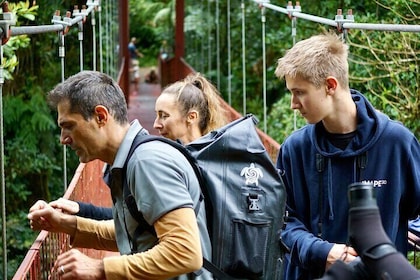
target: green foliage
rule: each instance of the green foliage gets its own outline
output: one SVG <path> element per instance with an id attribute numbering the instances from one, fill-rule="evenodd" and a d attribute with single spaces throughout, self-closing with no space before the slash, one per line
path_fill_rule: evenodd
<path id="1" fill-rule="evenodd" d="M 267 134 L 268 134 L 279 143 L 282 143 L 288 135 L 289 135 L 295 130 L 300 128 L 306 124 L 305 119 L 300 115 L 298 111 L 294 111 L 290 109 L 291 98 L 290 94 L 285 94 L 283 98 L 279 99 L 279 101 L 274 104 L 271 112 L 268 116 L 267 121 L 267 125 L 268 129 Z"/>
<path id="2" fill-rule="evenodd" d="M 377 109 L 381 110 L 393 119 L 401 121 L 405 125 L 419 138 L 420 134 L 420 124 L 418 120 L 420 116 L 420 73 L 420 39 L 417 33 L 352 30 L 349 35 L 349 42 L 351 53 L 350 61 L 351 73 L 351 85 L 361 90 L 371 101 Z M 420 10 L 420 2 L 413 2 L 409 5 L 404 1 L 379 1 L 377 2 L 384 11 L 379 18 L 382 22 L 404 24 L 420 24 L 420 14 L 414 14 Z M 377 20 L 377 15 L 368 15 L 357 19 L 361 22 L 373 22 Z"/>
<path id="3" fill-rule="evenodd" d="M 52 174 L 54 170 L 60 170 L 54 160 L 57 149 L 51 143 L 57 142 L 56 135 L 57 128 L 55 123 L 46 104 L 44 95 L 41 93 L 40 89 L 32 88 L 32 95 L 29 100 L 26 100 L 24 95 L 12 96 L 6 96 L 4 100 L 5 130 L 5 168 L 7 193 L 6 200 L 8 201 L 7 206 L 8 211 L 12 212 L 16 209 L 27 209 L 33 201 L 27 201 L 32 196 L 39 198 L 50 198 L 50 193 L 48 189 L 48 177 Z M 34 186 L 29 189 L 28 186 Z"/>
<path id="4" fill-rule="evenodd" d="M 57 37 L 56 33 L 27 36 L 23 35 L 10 37 L 7 44 L 3 46 L 4 54 L 3 66 L 6 79 L 3 89 L 4 149 L 7 223 L 8 273 L 11 278 L 33 241 L 35 235 L 29 228 L 26 215 L 29 208 L 37 199 L 51 200 L 61 196 L 63 192 L 63 149 L 59 142 L 59 132 L 55 120 L 56 116 L 47 106 L 45 93 L 60 80 L 60 62 L 56 54 L 58 44 L 50 45 Z M 17 16 L 16 26 L 32 24 L 40 18 L 35 18 L 38 6 L 32 6 L 27 2 L 9 3 L 9 7 Z M 67 173 L 71 176 L 77 167 L 78 161 L 73 153 L 68 153 Z M 41 13 L 40 17 L 46 17 L 44 22 L 50 23 L 53 12 L 52 7 L 46 5 L 42 11 L 49 15 Z M 79 44 L 76 38 L 73 43 Z M 78 59 L 70 59 L 71 62 Z"/>
<path id="5" fill-rule="evenodd" d="M 138 48 L 145 56 L 140 61 L 141 66 L 153 66 L 157 64 L 157 59 L 162 41 L 166 40 L 171 46 L 173 41 L 174 3 L 176 2 L 170 1 L 130 0 L 130 20 L 129 24 L 130 28 L 130 36 L 138 38 Z"/>
<path id="6" fill-rule="evenodd" d="M 413 251 L 409 251 L 407 257 L 407 258 L 411 264 L 413 264 L 419 271 L 420 269 L 420 253 L 419 251 L 415 252 Z"/>
<path id="7" fill-rule="evenodd" d="M 27 35 L 22 35 L 18 36 L 13 36 L 9 38 L 7 42 L 4 46 L 3 52 L 2 65 L 5 71 L 3 72 L 5 80 L 9 80 L 13 79 L 13 73 L 18 64 L 18 60 L 15 52 L 19 49 L 28 48 L 30 40 Z M 16 21 L 16 25 L 19 25 L 22 20 L 33 21 L 37 12 L 38 6 L 32 6 L 31 8 L 28 1 L 24 2 L 12 3 L 9 4 L 9 9 L 12 13 Z"/>
<path id="8" fill-rule="evenodd" d="M 25 19 L 29 21 L 34 21 L 39 7 L 40 6 L 36 5 L 31 6 L 28 0 L 24 2 L 22 0 L 21 2 L 13 3 L 9 3 L 9 10 L 13 11 L 13 12 L 18 18 L 17 22 L 16 22 L 18 27 L 24 20 Z"/>
<path id="9" fill-rule="evenodd" d="M 8 279 L 12 279 L 15 272 L 21 263 L 28 250 L 31 246 L 37 234 L 31 230 L 27 221 L 27 213 L 26 209 L 13 214 L 9 214 L 7 217 L 7 239 L 8 273 Z M 0 239 L 0 260 L 2 259 L 3 253 L 3 245 Z M 0 270 L 0 275 L 3 275 L 3 268 L 1 265 Z"/>
<path id="10" fill-rule="evenodd" d="M 54 116 L 45 104 L 45 93 L 61 80 L 60 60 L 57 55 L 58 39 L 55 33 L 35 35 L 11 37 L 4 47 L 4 65 L 7 82 L 4 87 L 5 150 L 8 222 L 9 274 L 13 273 L 34 236 L 27 225 L 26 213 L 29 206 L 37 199 L 57 198 L 62 193 L 62 169 L 63 153 L 58 138 L 58 131 Z M 227 1 L 185 1 L 185 31 L 186 61 L 216 84 L 219 69 L 220 83 L 218 87 L 225 99 L 228 100 L 228 81 L 231 87 L 232 105 L 237 111 L 242 112 L 244 88 L 246 93 L 247 112 L 255 114 L 260 120 L 259 128 L 263 128 L 262 95 L 262 82 L 263 70 L 261 8 L 251 1 L 244 1 L 245 25 L 245 38 L 242 38 L 242 10 L 238 1 L 231 1 L 230 17 L 231 73 L 228 72 Z M 351 50 L 351 85 L 365 93 L 377 108 L 404 123 L 419 137 L 419 80 L 419 38 L 417 33 L 410 33 L 350 30 L 348 40 Z M 304 125 L 305 121 L 290 109 L 290 95 L 282 82 L 273 76 L 276 62 L 293 44 L 293 40 L 300 40 L 327 29 L 332 28 L 301 19 L 297 20 L 297 37 L 292 37 L 291 21 L 286 15 L 267 9 L 265 30 L 267 77 L 267 120 L 268 134 L 280 143 L 295 129 Z M 138 48 L 146 56 L 141 61 L 142 66 L 155 64 L 162 41 L 167 40 L 169 47 L 174 45 L 175 0 L 130 0 L 130 35 L 139 38 Z M 396 0 L 367 1 L 361 0 L 346 0 L 334 1 L 313 0 L 301 2 L 302 12 L 327 18 L 334 19 L 338 9 L 353 9 L 356 22 L 375 22 L 419 24 L 420 2 L 416 1 Z M 49 24 L 56 8 L 71 8 L 75 1 L 44 0 L 40 10 L 29 1 L 10 4 L 17 16 L 17 24 Z M 66 37 L 66 76 L 79 71 L 77 30 L 72 28 Z M 67 174 L 73 174 L 78 162 L 74 153 L 68 153 Z M 115 54 L 111 46 L 105 45 L 104 54 L 107 58 Z M 245 87 L 243 83 L 242 55 L 245 51 Z M 216 43 L 216 23 L 219 24 L 220 39 L 218 49 Z M 111 34 L 116 34 L 112 40 L 117 41 L 117 24 L 112 24 Z M 216 16 L 216 2 L 220 13 Z M 246 41 L 242 51 L 242 39 Z M 88 37 L 86 46 L 91 45 Z M 218 70 L 217 54 L 220 64 Z"/>

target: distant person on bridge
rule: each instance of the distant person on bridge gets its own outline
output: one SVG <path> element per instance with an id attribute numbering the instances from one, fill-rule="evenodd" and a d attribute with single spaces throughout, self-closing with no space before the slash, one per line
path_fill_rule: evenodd
<path id="1" fill-rule="evenodd" d="M 285 280 L 320 278 L 337 259 L 348 263 L 355 261 L 358 256 L 354 248 L 347 246 L 348 236 L 348 213 L 347 186 L 356 182 L 372 182 L 375 187 L 380 212 L 384 229 L 398 250 L 406 256 L 408 244 L 407 240 L 408 220 L 417 217 L 420 212 L 420 146 L 418 140 L 407 128 L 375 109 L 363 94 L 349 87 L 348 46 L 334 33 L 315 36 L 297 43 L 279 60 L 275 73 L 277 77 L 285 79 L 287 88 L 291 91 L 291 108 L 300 112 L 309 124 L 290 135 L 281 146 L 278 157 L 277 166 L 286 186 L 288 216 L 285 229 L 281 236 L 282 241 L 290 251 L 285 257 Z"/>
<path id="2" fill-rule="evenodd" d="M 205 134 L 226 124 L 225 112 L 221 105 L 219 98 L 220 94 L 213 84 L 199 73 L 188 75 L 185 79 L 174 83 L 165 88 L 157 99 L 155 107 L 156 117 L 154 124 L 154 128 L 158 130 L 161 136 L 174 140 L 178 140 L 186 145 Z M 50 202 L 50 204 L 54 208 L 60 209 L 66 213 L 73 214 L 83 217 L 99 220 L 103 220 L 112 219 L 112 208 L 106 207 L 99 207 L 89 203 L 68 200 L 63 198 Z"/>
<path id="3" fill-rule="evenodd" d="M 61 129 L 60 141 L 64 145 L 69 145 L 78 155 L 80 162 L 84 163 L 97 159 L 106 162 L 114 179 L 109 182 L 114 203 L 113 212 L 113 220 L 97 221 L 63 213 L 43 201 L 36 202 L 29 211 L 28 217 L 32 230 L 47 230 L 53 232 L 63 232 L 70 235 L 72 247 L 83 247 L 119 251 L 122 256 L 108 257 L 101 260 L 91 258 L 74 249 L 59 255 L 56 261 L 56 268 L 63 279 L 190 279 L 191 273 L 201 269 L 203 256 L 211 259 L 211 247 L 205 220 L 205 206 L 202 201 L 196 217 L 194 207 L 198 202 L 201 193 L 198 181 L 190 164 L 180 152 L 168 144 L 157 141 L 145 143 L 136 149 L 127 166 L 127 181 L 147 221 L 154 226 L 157 236 L 145 231 L 135 240 L 131 239 L 138 225 L 125 209 L 121 183 L 114 177 L 124 163 L 134 137 L 143 129 L 136 119 L 130 124 L 128 120 L 125 98 L 118 84 L 105 74 L 92 71 L 82 71 L 56 86 L 48 95 L 48 101 L 58 112 L 58 123 Z M 196 90 L 201 91 L 201 83 L 182 82 L 176 89 L 178 94 L 172 99 L 176 102 L 192 96 Z M 187 115 L 184 125 L 191 125 L 197 121 L 199 109 L 194 107 Z M 158 120 L 162 116 L 165 121 L 176 117 L 157 106 Z M 202 270 L 200 275 L 194 275 L 195 279 L 213 279 L 209 272 Z M 133 253 L 134 245 L 140 249 Z M 205 132 L 200 125 L 198 130 Z M 185 140 L 190 137 L 184 136 L 181 140 Z M 163 185 L 161 178 L 165 178 Z"/>
<path id="4" fill-rule="evenodd" d="M 144 56 L 138 49 L 136 45 L 137 41 L 137 37 L 132 37 L 128 45 L 128 47 L 130 58 L 130 78 L 133 83 L 137 86 L 139 84 L 140 80 L 140 69 L 139 58 L 141 58 Z"/>

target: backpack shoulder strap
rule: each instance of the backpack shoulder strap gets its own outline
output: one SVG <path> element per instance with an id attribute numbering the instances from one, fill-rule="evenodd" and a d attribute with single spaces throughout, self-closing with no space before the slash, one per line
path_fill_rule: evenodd
<path id="1" fill-rule="evenodd" d="M 126 159 L 122 170 L 123 178 L 123 191 L 124 199 L 126 203 L 128 209 L 132 217 L 139 223 L 139 227 L 135 230 L 135 237 L 137 237 L 143 233 L 143 232 L 148 231 L 154 235 L 156 235 L 156 233 L 153 226 L 147 223 L 142 214 L 138 209 L 135 199 L 128 187 L 125 175 L 127 171 L 127 166 L 130 159 L 137 147 L 144 143 L 155 141 L 160 141 L 168 144 L 172 146 L 181 152 L 187 159 L 190 163 L 198 179 L 200 186 L 203 186 L 204 182 L 204 179 L 201 173 L 201 171 L 195 159 L 186 149 L 183 145 L 172 140 L 159 136 L 148 135 L 144 134 L 140 130 L 140 133 L 136 135 L 130 148 L 128 155 Z M 200 203 L 204 198 L 203 194 L 201 194 L 199 202 L 194 209 L 196 215 L 198 214 L 199 208 Z"/>
<path id="2" fill-rule="evenodd" d="M 139 132 L 134 139 L 123 167 L 122 174 L 126 175 L 127 165 L 129 160 L 137 147 L 142 144 L 153 141 L 160 141 L 168 144 L 175 148 L 182 153 L 191 165 L 199 182 L 201 193 L 199 201 L 194 210 L 197 217 L 200 207 L 200 203 L 204 198 L 203 191 L 207 193 L 206 183 L 197 161 L 183 145 L 175 141 L 160 136 L 146 135 Z M 148 224 L 143 215 L 138 209 L 134 198 L 130 191 L 126 182 L 126 176 L 123 176 L 123 192 L 126 204 L 132 217 L 140 224 L 135 231 L 134 241 L 139 236 L 146 231 L 148 231 L 156 236 L 156 233 L 153 226 Z M 203 266 L 215 276 L 219 279 L 230 280 L 228 279 L 234 279 L 228 275 L 217 267 L 211 262 L 205 258 L 203 258 Z M 208 202 L 206 205 L 206 210 L 208 211 L 207 216 L 211 215 L 211 207 Z M 133 246 L 132 251 L 133 253 L 137 252 L 137 247 L 135 242 L 131 242 Z"/>
<path id="3" fill-rule="evenodd" d="M 181 144 L 177 142 L 161 136 L 147 135 L 139 133 L 134 139 L 123 167 L 123 174 L 126 174 L 127 166 L 130 159 L 136 148 L 141 144 L 153 141 L 160 141 L 168 144 L 175 148 L 182 153 L 191 165 L 197 178 L 199 182 L 200 187 L 205 186 L 205 181 L 203 177 L 202 172 L 196 160 L 185 147 Z M 197 216 L 199 209 L 198 204 L 195 208 L 195 212 Z M 200 202 L 204 199 L 203 195 L 202 193 L 199 202 Z M 128 187 L 125 183 L 124 188 Z M 131 209 L 130 212 L 131 214 Z"/>

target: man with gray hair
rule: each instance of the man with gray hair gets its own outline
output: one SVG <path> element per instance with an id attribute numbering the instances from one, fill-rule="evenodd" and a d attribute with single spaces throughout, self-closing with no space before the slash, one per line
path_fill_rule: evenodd
<path id="1" fill-rule="evenodd" d="M 38 201 L 31 208 L 28 215 L 32 229 L 66 233 L 70 235 L 72 247 L 84 247 L 121 252 L 121 256 L 107 257 L 101 260 L 88 257 L 74 248 L 58 256 L 55 267 L 64 279 L 190 279 L 191 273 L 201 269 L 203 258 L 211 259 L 211 247 L 206 225 L 206 216 L 204 202 L 199 203 L 201 192 L 198 180 L 189 161 L 177 149 L 166 143 L 155 141 L 145 143 L 136 148 L 127 164 L 126 173 L 121 174 L 131 146 L 134 139 L 139 133 L 148 134 L 136 119 L 130 124 L 128 120 L 126 102 L 121 89 L 115 81 L 105 74 L 93 71 L 83 71 L 69 78 L 55 87 L 48 95 L 48 101 L 58 112 L 58 124 L 61 129 L 60 142 L 74 150 L 82 163 L 86 163 L 96 159 L 106 162 L 112 178 L 109 184 L 114 204 L 113 209 L 113 220 L 105 221 L 97 221 L 63 213 L 44 201 Z M 155 234 L 148 230 L 138 233 L 139 224 L 129 211 L 122 186 L 124 179 L 133 197 L 137 207 L 148 224 L 153 225 Z M 212 279 L 211 273 L 203 270 L 195 275 L 196 279 Z M 195 205 L 199 207 L 196 216 Z"/>

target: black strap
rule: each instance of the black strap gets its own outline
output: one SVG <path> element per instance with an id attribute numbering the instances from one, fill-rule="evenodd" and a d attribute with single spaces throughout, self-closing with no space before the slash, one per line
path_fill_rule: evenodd
<path id="1" fill-rule="evenodd" d="M 322 228 L 323 208 L 323 193 L 324 195 L 323 188 L 324 188 L 323 183 L 323 172 L 325 168 L 325 158 L 320 154 L 316 154 L 316 167 L 319 174 L 319 186 L 318 184 L 319 190 L 319 196 L 318 203 L 319 211 L 318 216 L 319 214 L 318 225 L 318 237 L 322 238 Z"/>
<path id="2" fill-rule="evenodd" d="M 231 280 L 235 279 L 224 272 L 217 267 L 211 262 L 209 261 L 205 258 L 203 258 L 203 267 L 213 274 L 217 280 Z"/>
<path id="3" fill-rule="evenodd" d="M 205 181 L 202 174 L 201 170 L 196 160 L 183 145 L 175 141 L 159 136 L 150 135 L 142 134 L 140 130 L 140 133 L 136 135 L 134 139 L 123 167 L 123 171 L 126 172 L 128 162 L 137 147 L 142 144 L 153 141 L 160 141 L 168 144 L 175 148 L 183 154 L 190 163 L 193 169 L 201 187 L 205 186 Z M 199 208 L 197 203 L 197 207 L 195 209 L 195 213 L 198 214 Z M 199 202 L 200 202 L 205 198 L 202 193 Z M 123 186 L 126 187 L 126 184 Z"/>
<path id="4" fill-rule="evenodd" d="M 394 246 L 393 244 L 382 244 L 370 249 L 363 254 L 362 258 L 369 258 L 373 260 L 377 260 L 381 259 L 386 256 L 391 254 L 398 253 L 398 252 Z"/>
<path id="5" fill-rule="evenodd" d="M 197 216 L 200 208 L 200 204 L 204 197 L 207 193 L 206 182 L 202 174 L 202 172 L 196 160 L 183 145 L 175 141 L 163 137 L 148 135 L 141 131 L 135 137 L 131 146 L 127 157 L 123 167 L 122 174 L 126 174 L 128 162 L 137 147 L 141 144 L 157 140 L 168 144 L 175 148 L 183 154 L 190 163 L 199 182 L 201 189 L 199 201 L 194 209 L 196 216 Z M 123 176 L 123 193 L 126 204 L 131 215 L 137 221 L 139 225 L 134 233 L 132 244 L 132 253 L 137 253 L 137 248 L 136 239 L 142 234 L 147 231 L 156 236 L 155 228 L 147 222 L 141 212 L 137 208 L 136 202 L 128 187 L 126 180 L 126 176 Z M 207 259 L 203 258 L 203 266 L 220 280 L 229 280 L 234 279 L 217 267 Z M 209 202 L 206 205 L 207 219 L 211 219 L 212 208 Z M 212 229 L 208 227 L 209 233 Z M 127 230 L 128 237 L 130 235 Z"/>
<path id="6" fill-rule="evenodd" d="M 356 177 L 357 182 L 360 182 L 361 180 L 362 171 L 366 168 L 367 164 L 367 152 L 363 152 L 365 153 L 359 155 L 356 159 L 357 163 L 357 167 L 356 172 L 357 172 Z"/>

